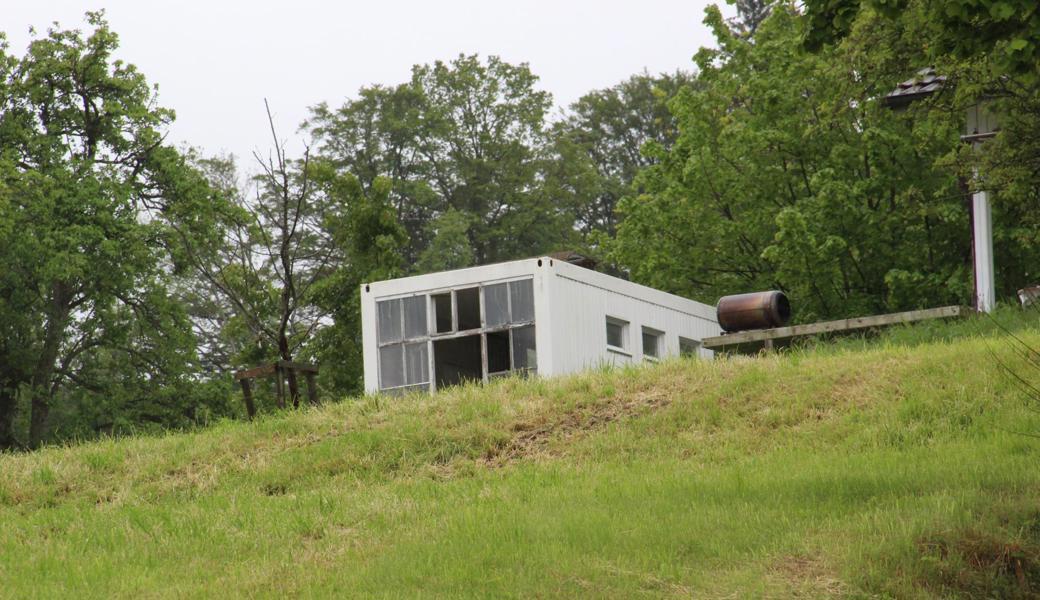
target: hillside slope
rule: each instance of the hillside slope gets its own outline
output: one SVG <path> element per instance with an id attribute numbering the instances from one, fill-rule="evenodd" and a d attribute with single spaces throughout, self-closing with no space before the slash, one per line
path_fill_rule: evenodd
<path id="1" fill-rule="evenodd" d="M 1040 587 L 1040 469 L 1036 468 L 1039 440 L 1015 432 L 1040 433 L 1040 420 L 990 354 L 1021 366 L 1004 337 L 917 346 L 815 352 L 751 359 L 669 362 L 646 368 L 596 372 L 557 380 L 515 380 L 402 399 L 372 397 L 250 423 L 227 423 L 199 433 L 105 441 L 0 458 L 0 597 L 123 597 L 301 596 L 592 597 L 896 596 L 903 597 L 1033 596 Z M 1025 338 L 1040 346 L 1040 333 Z"/>

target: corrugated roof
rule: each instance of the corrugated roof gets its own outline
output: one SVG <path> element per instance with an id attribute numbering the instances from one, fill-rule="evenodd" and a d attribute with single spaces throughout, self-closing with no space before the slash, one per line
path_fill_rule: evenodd
<path id="1" fill-rule="evenodd" d="M 898 84 L 897 88 L 884 97 L 883 104 L 891 108 L 901 108 L 918 99 L 926 97 L 942 89 L 947 79 L 946 76 L 938 75 L 933 67 L 927 67 L 920 70 L 915 77 Z"/>

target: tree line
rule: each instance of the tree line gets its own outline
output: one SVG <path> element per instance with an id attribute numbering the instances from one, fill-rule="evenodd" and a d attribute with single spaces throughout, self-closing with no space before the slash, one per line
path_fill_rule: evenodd
<path id="1" fill-rule="evenodd" d="M 338 104 L 316 103 L 301 128 L 306 150 L 290 156 L 271 119 L 271 148 L 244 159 L 170 146 L 164 136 L 174 116 L 135 66 L 113 58 L 119 40 L 100 13 L 87 13 L 87 31 L 53 27 L 19 56 L 0 46 L 0 330 L 0 449 L 32 447 L 48 441 L 194 426 L 242 413 L 229 381 L 232 371 L 277 359 L 320 362 L 322 395 L 339 399 L 361 390 L 359 288 L 363 282 L 569 250 L 591 255 L 609 272 L 712 304 L 725 293 L 772 288 L 787 290 L 802 321 L 971 301 L 972 285 L 967 192 L 979 186 L 994 192 L 997 276 L 1004 297 L 1037 276 L 1040 187 L 1040 101 L 1037 94 L 1037 25 L 1000 1 L 963 3 L 963 12 L 938 15 L 935 0 L 878 1 L 822 0 L 798 3 L 740 0 L 736 19 L 725 20 L 715 6 L 705 12 L 717 46 L 698 50 L 691 71 L 634 75 L 612 87 L 588 92 L 559 115 L 527 65 L 470 55 L 415 66 L 407 82 L 364 87 Z M 978 153 L 960 143 L 965 107 L 983 97 L 996 103 L 1005 131 Z M 884 105 L 885 93 L 926 65 L 948 76 L 942 93 L 897 112 Z M 985 34 L 969 45 L 955 37 L 966 22 Z"/>

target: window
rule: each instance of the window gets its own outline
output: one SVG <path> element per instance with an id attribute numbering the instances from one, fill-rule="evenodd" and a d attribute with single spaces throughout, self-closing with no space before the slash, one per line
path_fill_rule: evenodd
<path id="1" fill-rule="evenodd" d="M 429 381 L 428 346 L 426 341 L 412 343 L 400 343 L 388 345 L 380 348 L 379 355 L 380 389 L 398 388 L 405 386 L 425 386 Z"/>
<path id="2" fill-rule="evenodd" d="M 435 322 L 435 333 L 448 333 L 454 331 L 453 318 L 452 295 L 449 291 L 445 293 L 435 294 L 430 296 L 433 306 L 433 310 Z"/>
<path id="3" fill-rule="evenodd" d="M 485 317 L 487 327 L 497 327 L 509 323 L 510 319 L 509 312 L 509 291 L 506 283 L 484 286 Z"/>
<path id="4" fill-rule="evenodd" d="M 644 357 L 659 358 L 663 349 L 663 332 L 649 328 L 643 326 L 642 331 L 642 350 Z"/>
<path id="5" fill-rule="evenodd" d="M 480 291 L 478 287 L 456 290 L 457 327 L 459 331 L 465 331 L 473 329 L 477 329 L 481 327 L 480 303 Z"/>
<path id="6" fill-rule="evenodd" d="M 480 381 L 514 372 L 530 373 L 537 369 L 533 279 L 484 284 L 414 296 L 377 301 L 377 369 L 380 389 L 396 394 L 419 389 L 434 389 L 470 381 Z"/>
<path id="7" fill-rule="evenodd" d="M 701 343 L 696 341 L 681 337 L 679 339 L 679 344 L 680 356 L 685 357 L 698 356 L 701 345 Z"/>
<path id="8" fill-rule="evenodd" d="M 511 313 L 510 323 L 520 323 L 529 322 L 534 320 L 534 307 L 533 280 L 528 279 L 518 281 L 508 282 Z"/>
<path id="9" fill-rule="evenodd" d="M 513 370 L 528 370 L 533 371 L 537 369 L 537 361 L 535 331 L 535 325 L 530 325 L 517 328 L 511 330 L 512 338 Z"/>
<path id="10" fill-rule="evenodd" d="M 427 335 L 427 315 L 423 295 L 377 302 L 378 336 L 379 344 L 393 343 L 406 339 L 415 339 Z"/>
<path id="11" fill-rule="evenodd" d="M 625 350 L 627 347 L 627 336 L 628 322 L 612 317 L 607 317 L 606 322 L 606 327 L 607 345 L 612 348 Z"/>

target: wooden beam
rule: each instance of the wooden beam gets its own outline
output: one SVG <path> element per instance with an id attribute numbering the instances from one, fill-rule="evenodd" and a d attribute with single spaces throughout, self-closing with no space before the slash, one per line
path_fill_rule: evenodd
<path id="1" fill-rule="evenodd" d="M 233 377 L 237 380 L 249 379 L 269 375 L 274 373 L 277 365 L 272 363 L 236 372 Z"/>
<path id="2" fill-rule="evenodd" d="M 936 308 L 854 318 L 777 328 L 739 332 L 703 339 L 703 348 L 713 349 L 749 343 L 763 342 L 809 335 L 846 331 L 899 324 L 939 318 L 963 317 L 975 313 L 970 307 L 958 306 L 948 306 Z"/>
<path id="3" fill-rule="evenodd" d="M 318 369 L 317 365 L 280 360 L 276 364 L 284 369 L 292 369 L 301 372 L 310 372 L 317 373 Z"/>

